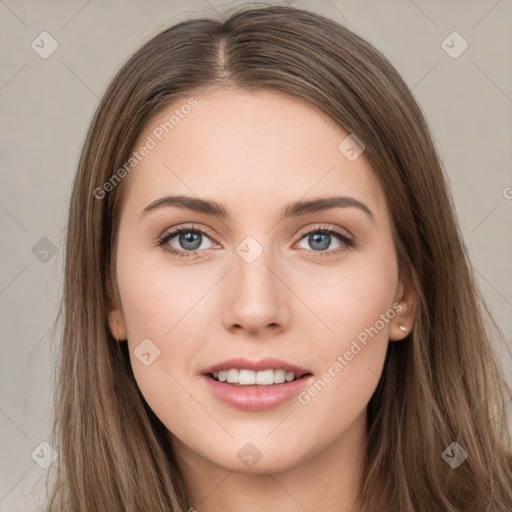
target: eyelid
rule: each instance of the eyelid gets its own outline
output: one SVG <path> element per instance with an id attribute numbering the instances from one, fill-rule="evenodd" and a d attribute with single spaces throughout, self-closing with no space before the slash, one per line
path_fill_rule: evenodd
<path id="1" fill-rule="evenodd" d="M 354 236 L 344 229 L 337 226 L 322 224 L 320 225 L 312 226 L 310 225 L 303 229 L 297 240 L 294 244 L 295 245 L 303 240 L 307 236 L 312 233 L 326 233 L 335 236 L 340 242 L 341 246 L 335 249 L 329 249 L 325 251 L 316 251 L 309 249 L 305 249 L 314 257 L 323 257 L 336 256 L 351 249 L 358 247 L 359 244 Z"/>
<path id="2" fill-rule="evenodd" d="M 182 225 L 179 224 L 163 231 L 163 233 L 157 239 L 162 239 L 170 235 L 174 235 L 179 234 L 179 232 L 188 230 L 191 231 L 195 231 L 199 232 L 204 235 L 208 236 L 210 239 L 214 240 L 217 236 L 212 234 L 211 230 L 205 227 L 201 227 L 197 224 L 193 223 L 186 223 Z"/>
<path id="3" fill-rule="evenodd" d="M 293 243 L 293 247 L 311 233 L 319 232 L 328 233 L 338 238 L 343 247 L 333 249 L 329 249 L 325 251 L 317 251 L 305 249 L 315 257 L 326 257 L 336 255 L 355 247 L 358 245 L 354 236 L 348 233 L 345 229 L 335 226 L 321 224 L 319 225 L 310 225 L 300 230 L 300 233 L 297 238 Z M 209 233 L 207 228 L 202 228 L 191 223 L 189 224 L 176 226 L 165 231 L 157 240 L 155 245 L 160 246 L 166 251 L 178 257 L 190 257 L 197 258 L 199 254 L 212 248 L 198 249 L 191 251 L 187 251 L 170 247 L 163 247 L 170 240 L 182 232 L 191 231 L 198 232 L 207 237 L 215 244 L 219 245 Z"/>
<path id="4" fill-rule="evenodd" d="M 347 238 L 352 239 L 356 238 L 347 230 L 338 226 L 321 223 L 316 224 L 312 223 L 299 231 L 298 240 L 302 239 L 306 235 L 310 234 L 311 232 L 322 231 L 327 231 L 339 233 Z"/>
<path id="5" fill-rule="evenodd" d="M 162 235 L 160 235 L 152 245 L 162 249 L 164 251 L 174 257 L 180 259 L 184 258 L 197 259 L 202 257 L 204 252 L 212 248 L 202 249 L 197 249 L 192 251 L 188 251 L 180 249 L 176 249 L 167 243 L 181 233 L 195 231 L 205 236 L 211 240 L 214 245 L 219 245 L 215 240 L 216 237 L 210 236 L 208 228 L 199 227 L 193 223 L 186 224 L 174 226 L 165 230 Z"/>

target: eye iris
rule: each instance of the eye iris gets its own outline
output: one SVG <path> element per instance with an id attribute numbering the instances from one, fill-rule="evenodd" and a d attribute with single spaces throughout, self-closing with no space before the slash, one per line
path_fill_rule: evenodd
<path id="1" fill-rule="evenodd" d="M 309 235 L 309 242 L 313 248 L 315 248 L 314 244 L 320 242 L 320 247 L 316 247 L 316 249 L 320 250 L 329 248 L 331 235 L 327 233 L 317 233 Z"/>
<path id="2" fill-rule="evenodd" d="M 195 250 L 199 248 L 201 244 L 201 234 L 196 232 L 188 231 L 180 233 L 179 238 L 179 242 L 181 246 L 185 249 L 191 250 Z M 188 244 L 192 244 L 192 247 L 188 245 Z"/>

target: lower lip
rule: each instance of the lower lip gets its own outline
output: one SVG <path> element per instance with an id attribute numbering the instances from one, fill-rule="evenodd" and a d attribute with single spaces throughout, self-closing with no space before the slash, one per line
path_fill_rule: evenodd
<path id="1" fill-rule="evenodd" d="M 272 409 L 288 401 L 301 392 L 306 386 L 313 376 L 309 375 L 301 378 L 295 381 L 269 386 L 262 386 L 258 388 L 252 387 L 239 387 L 223 382 L 219 382 L 204 374 L 202 378 L 210 390 L 218 399 L 231 406 L 247 411 L 260 411 Z"/>

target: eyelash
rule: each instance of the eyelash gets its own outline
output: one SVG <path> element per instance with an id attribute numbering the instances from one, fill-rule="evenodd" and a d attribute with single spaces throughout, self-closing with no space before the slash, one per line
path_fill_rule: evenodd
<path id="1" fill-rule="evenodd" d="M 341 231 L 335 228 L 322 226 L 308 231 L 302 234 L 297 241 L 297 243 L 312 233 L 331 234 L 336 235 L 345 246 L 334 250 L 324 251 L 317 251 L 309 250 L 313 253 L 313 257 L 323 257 L 335 255 L 347 250 L 354 249 L 357 245 L 355 240 L 349 237 Z M 193 251 L 178 250 L 166 245 L 169 241 L 177 235 L 184 233 L 193 232 L 201 234 L 211 238 L 206 232 L 193 226 L 185 226 L 165 234 L 158 239 L 156 245 L 163 248 L 167 252 L 177 257 L 182 258 L 192 257 L 194 258 L 201 257 L 196 254 L 202 251 L 198 249 Z"/>

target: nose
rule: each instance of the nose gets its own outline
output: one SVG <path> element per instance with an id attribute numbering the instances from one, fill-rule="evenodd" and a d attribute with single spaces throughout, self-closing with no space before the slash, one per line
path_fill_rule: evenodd
<path id="1" fill-rule="evenodd" d="M 249 263 L 235 253 L 233 259 L 234 267 L 225 283 L 225 298 L 223 317 L 225 327 L 231 331 L 243 331 L 250 335 L 258 337 L 266 337 L 275 335 L 288 328 L 290 317 L 289 305 L 287 300 L 292 294 L 285 284 L 286 280 L 272 256 L 270 251 L 264 251 L 256 260 Z"/>

